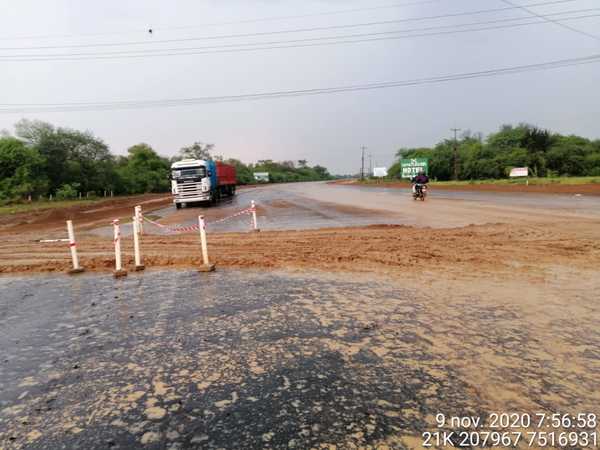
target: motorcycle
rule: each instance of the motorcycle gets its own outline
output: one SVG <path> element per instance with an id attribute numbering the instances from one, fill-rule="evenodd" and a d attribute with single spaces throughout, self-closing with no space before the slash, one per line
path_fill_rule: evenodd
<path id="1" fill-rule="evenodd" d="M 419 199 L 424 202 L 427 195 L 427 186 L 423 184 L 416 183 L 415 185 L 414 183 L 413 195 L 413 199 L 415 200 Z"/>

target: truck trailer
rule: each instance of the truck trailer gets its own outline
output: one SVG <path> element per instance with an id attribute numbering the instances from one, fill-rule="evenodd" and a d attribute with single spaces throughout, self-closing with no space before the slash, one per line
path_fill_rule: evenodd
<path id="1" fill-rule="evenodd" d="M 203 160 L 185 159 L 174 163 L 171 165 L 171 182 L 173 198 L 177 209 L 188 203 L 199 202 L 204 202 L 217 203 L 222 197 L 233 196 L 236 190 L 236 170 L 234 166 L 221 163 L 210 160 Z"/>

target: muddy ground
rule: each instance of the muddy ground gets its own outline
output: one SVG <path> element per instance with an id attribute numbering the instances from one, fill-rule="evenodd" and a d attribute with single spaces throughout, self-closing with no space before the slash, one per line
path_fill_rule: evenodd
<path id="1" fill-rule="evenodd" d="M 200 212 L 214 221 L 246 206 L 251 198 L 258 200 L 260 233 L 249 232 L 249 216 L 209 227 L 209 250 L 218 272 L 201 275 L 194 270 L 201 262 L 197 235 L 171 235 L 148 226 L 141 241 L 147 270 L 116 281 L 112 276 L 112 243 L 102 226 L 77 229 L 81 261 L 89 273 L 74 278 L 61 274 L 70 266 L 66 245 L 33 243 L 41 234 L 37 228 L 29 232 L 0 231 L 0 270 L 13 275 L 0 277 L 0 448 L 214 448 L 249 449 L 272 448 L 403 449 L 423 447 L 422 432 L 435 429 L 435 414 L 487 417 L 493 412 L 600 414 L 600 296 L 600 204 L 593 199 L 564 197 L 454 196 L 419 203 L 385 190 L 312 184 L 259 188 L 215 209 L 158 207 L 153 213 L 159 222 L 176 226 L 192 224 Z M 44 236 L 62 236 L 61 221 L 44 229 Z M 125 262 L 131 268 L 131 238 L 124 237 Z M 114 215 L 109 209 L 99 225 Z M 522 442 L 520 448 L 539 447 Z"/>

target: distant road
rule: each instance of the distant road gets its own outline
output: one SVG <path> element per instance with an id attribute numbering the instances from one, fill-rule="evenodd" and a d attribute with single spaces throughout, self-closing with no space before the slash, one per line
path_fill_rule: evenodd
<path id="1" fill-rule="evenodd" d="M 414 202 L 408 189 L 369 187 L 331 184 L 319 182 L 308 183 L 282 184 L 263 188 L 280 197 L 295 196 L 303 197 L 308 201 L 317 202 L 313 205 L 318 208 L 319 202 L 382 211 L 396 222 L 419 226 L 448 227 L 497 222 L 516 222 L 529 221 L 540 222 L 564 219 L 583 220 L 600 220 L 600 196 L 586 196 L 514 193 L 486 193 L 463 191 L 438 190 L 432 189 L 426 202 Z"/>

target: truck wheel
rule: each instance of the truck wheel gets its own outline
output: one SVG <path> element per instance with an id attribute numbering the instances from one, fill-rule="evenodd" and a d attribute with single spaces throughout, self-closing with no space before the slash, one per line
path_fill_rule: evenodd
<path id="1" fill-rule="evenodd" d="M 175 206 L 176 204 L 176 209 L 181 209 L 182 206 L 181 203 L 176 203 Z"/>

